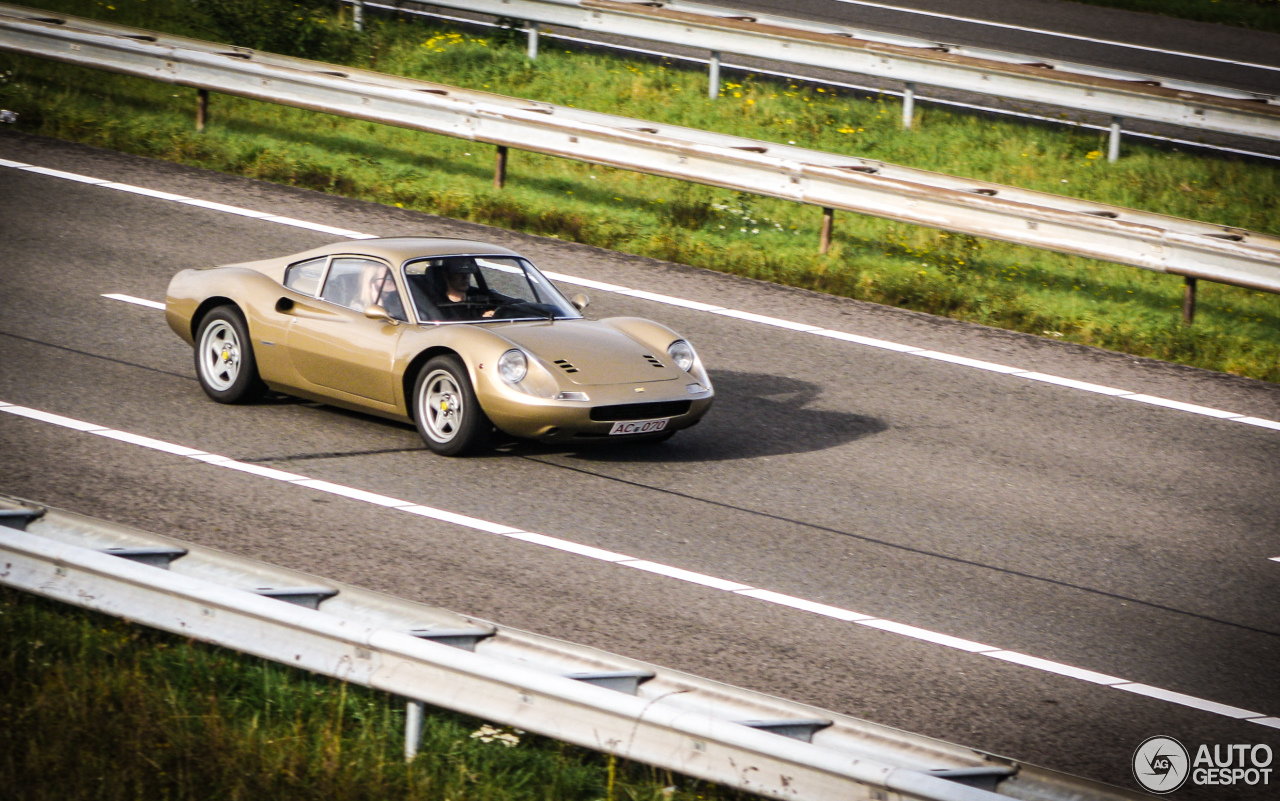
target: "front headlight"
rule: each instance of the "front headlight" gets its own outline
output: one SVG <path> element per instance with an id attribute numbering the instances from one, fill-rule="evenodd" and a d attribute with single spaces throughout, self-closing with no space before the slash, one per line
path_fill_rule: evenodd
<path id="1" fill-rule="evenodd" d="M 687 342 L 683 340 L 677 340 L 670 345 L 667 350 L 670 355 L 681 370 L 688 372 L 694 364 L 695 358 L 695 354 L 691 345 Z"/>
<path id="2" fill-rule="evenodd" d="M 513 349 L 505 352 L 498 360 L 497 367 L 498 373 L 504 380 L 514 384 L 518 383 L 526 377 L 528 370 L 528 361 L 524 353 L 518 349 Z"/>

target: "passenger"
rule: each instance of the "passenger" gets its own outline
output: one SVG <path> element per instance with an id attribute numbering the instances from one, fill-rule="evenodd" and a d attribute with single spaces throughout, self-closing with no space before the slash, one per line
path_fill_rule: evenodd
<path id="1" fill-rule="evenodd" d="M 392 273 L 385 265 L 376 265 L 365 268 L 364 290 L 361 299 L 365 308 L 371 305 L 377 305 L 383 307 L 392 318 L 401 321 L 406 320 L 403 305 L 399 296 Z"/>

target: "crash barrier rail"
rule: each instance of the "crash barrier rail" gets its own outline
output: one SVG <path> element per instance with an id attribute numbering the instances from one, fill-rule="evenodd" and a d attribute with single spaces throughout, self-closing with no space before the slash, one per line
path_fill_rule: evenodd
<path id="1" fill-rule="evenodd" d="M 503 184 L 508 147 L 819 206 L 825 211 L 821 249 L 829 243 L 833 210 L 839 209 L 1185 276 L 1188 285 L 1184 315 L 1189 323 L 1198 278 L 1280 294 L 1280 237 L 897 166 L 878 161 L 632 119 L 276 55 L 0 4 L 0 50 L 87 66 L 199 89 L 197 121 L 204 121 L 209 90 L 497 145 L 498 168 L 494 183 Z"/>
<path id="2" fill-rule="evenodd" d="M 1117 160 L 1124 119 L 1137 120 L 1280 142 L 1280 99 L 1269 94 L 936 41 L 696 3 L 598 0 L 383 0 L 379 4 L 362 0 L 339 0 L 354 6 L 359 26 L 364 6 L 381 8 L 431 6 L 529 22 L 530 55 L 536 55 L 537 25 L 544 24 L 710 51 L 709 95 L 718 97 L 720 57 L 724 53 L 899 81 L 904 83 L 903 126 L 913 127 L 915 84 L 926 85 L 1111 116 L 1109 160 Z"/>
<path id="3" fill-rule="evenodd" d="M 0 496 L 0 584 L 408 698 L 406 756 L 413 757 L 423 704 L 430 704 L 768 797 L 784 799 L 915 799 L 919 801 L 994 801 L 1000 797 L 1044 801 L 1117 801 L 1138 797 L 1120 789 L 600 651 L 541 636 L 12 497 Z"/>

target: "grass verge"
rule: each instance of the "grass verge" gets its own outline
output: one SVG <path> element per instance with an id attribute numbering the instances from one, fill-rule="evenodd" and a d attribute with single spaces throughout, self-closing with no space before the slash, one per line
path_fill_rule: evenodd
<path id="1" fill-rule="evenodd" d="M 319 801 L 397 801 L 401 799 L 535 801 L 687 801 L 755 798 L 701 782 L 441 710 L 427 710 L 422 749 L 411 764 L 403 760 L 404 701 L 392 696 L 188 640 L 0 586 L 0 728 L 0 786 L 12 801 L 110 801 L 130 799 L 315 799 Z"/>
<path id="2" fill-rule="evenodd" d="M 825 257 L 815 253 L 820 215 L 817 208 L 513 151 L 505 191 L 492 188 L 493 147 L 230 97 L 214 97 L 211 128 L 200 135 L 191 128 L 195 91 L 25 58 L 0 55 L 0 105 L 20 112 L 20 130 L 698 266 L 1271 381 L 1280 381 L 1280 297 L 1202 282 L 1196 324 L 1181 326 L 1181 278 L 850 214 L 839 215 L 833 249 Z M 1280 170 L 1275 166 L 1129 144 L 1119 164 L 1105 162 L 1103 134 L 930 109 L 921 112 L 917 131 L 901 131 L 897 101 L 747 76 L 728 81 L 719 100 L 705 98 L 705 76 L 671 64 L 551 45 L 530 63 L 519 34 L 481 36 L 435 24 L 377 19 L 359 36 L 315 11 L 276 26 L 296 25 L 297 54 L 477 89 L 810 147 L 1271 233 L 1280 233 Z M 183 0 L 135 0 L 117 7 L 90 0 L 45 0 L 44 8 L 251 45 L 255 9 L 271 0 L 217 0 L 243 17 L 196 16 Z"/>

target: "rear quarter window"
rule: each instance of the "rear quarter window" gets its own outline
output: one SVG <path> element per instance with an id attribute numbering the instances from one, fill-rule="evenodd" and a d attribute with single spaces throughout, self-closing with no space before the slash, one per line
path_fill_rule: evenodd
<path id="1" fill-rule="evenodd" d="M 323 274 L 327 258 L 320 258 L 288 266 L 285 274 L 284 285 L 288 288 L 305 295 L 315 296 L 319 287 L 321 278 Z"/>

